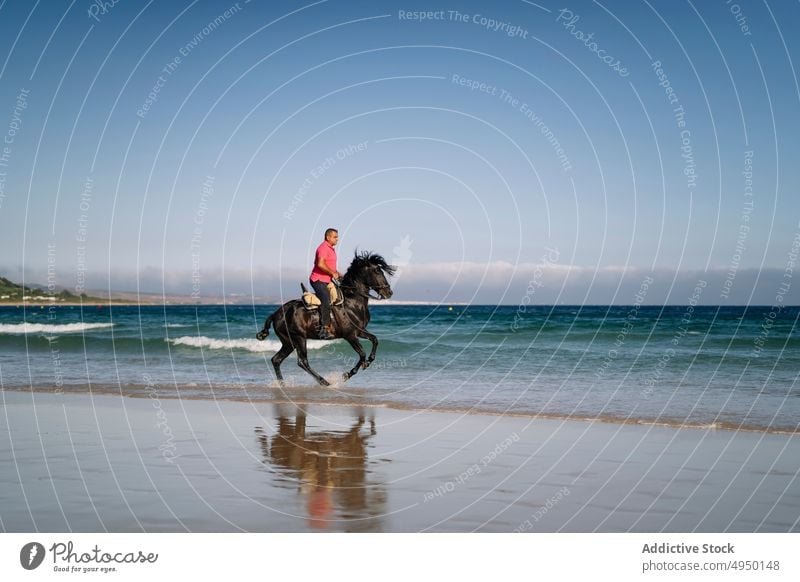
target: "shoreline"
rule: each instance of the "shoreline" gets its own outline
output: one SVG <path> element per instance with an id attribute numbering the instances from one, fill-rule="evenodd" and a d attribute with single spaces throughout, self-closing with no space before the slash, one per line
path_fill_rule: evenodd
<path id="1" fill-rule="evenodd" d="M 0 307 L 51 306 L 94 306 L 98 305 L 125 306 L 148 306 L 165 307 L 182 306 L 237 307 L 246 307 L 277 306 L 300 297 L 284 298 L 274 302 L 226 302 L 220 299 L 205 301 L 187 299 L 177 298 L 173 301 L 167 302 L 155 299 L 151 301 L 143 300 L 139 301 L 124 299 L 101 299 L 90 302 L 0 302 Z M 401 301 L 384 300 L 371 302 L 369 307 L 420 306 L 489 308 L 504 307 L 513 308 L 519 305 L 512 303 L 493 304 L 487 303 L 417 301 Z M 632 304 L 530 304 L 530 307 L 564 309 L 607 308 L 619 308 L 632 307 Z M 773 306 L 766 304 L 699 304 L 691 307 L 722 308 L 769 308 Z M 669 308 L 689 307 L 690 304 L 675 303 L 661 304 L 642 303 L 640 307 L 657 308 L 671 307 Z M 800 304 L 786 304 L 783 308 L 799 308 Z"/>
<path id="2" fill-rule="evenodd" d="M 260 390 L 251 392 L 244 396 L 211 392 L 207 394 L 180 394 L 181 389 L 189 391 L 198 390 L 199 385 L 170 384 L 168 393 L 163 385 L 157 385 L 159 399 L 179 401 L 219 401 L 239 403 L 314 406 L 350 407 L 355 406 L 417 413 L 454 414 L 500 418 L 555 421 L 588 424 L 600 423 L 609 425 L 663 428 L 674 430 L 713 431 L 724 431 L 732 433 L 768 434 L 789 437 L 800 436 L 800 427 L 768 427 L 721 421 L 707 422 L 687 422 L 676 419 L 662 418 L 634 418 L 609 415 L 599 416 L 527 411 L 516 411 L 456 406 L 444 406 L 422 407 L 389 400 L 365 400 L 359 399 L 353 390 L 340 390 L 341 386 L 322 387 L 312 386 L 251 386 Z M 153 387 L 145 384 L 127 385 L 121 390 L 118 385 L 63 384 L 59 389 L 48 385 L 20 386 L 4 385 L 0 390 L 10 392 L 77 396 L 83 394 L 110 396 L 138 399 L 151 397 Z M 368 389 L 354 388 L 368 396 L 372 395 Z M 315 392 L 318 398 L 308 397 L 308 392 Z M 288 391 L 295 391 L 295 397 Z M 229 389 L 235 386 L 224 386 Z"/>
<path id="3" fill-rule="evenodd" d="M 83 307 L 100 305 L 105 306 L 150 307 L 189 307 L 193 306 L 206 307 L 272 307 L 282 305 L 288 301 L 300 298 L 296 297 L 292 299 L 284 299 L 280 302 L 232 302 L 216 301 L 206 302 L 193 300 L 189 298 L 185 300 L 178 299 L 166 303 L 157 300 L 149 301 L 145 300 L 141 301 L 122 299 L 98 299 L 98 301 L 86 301 L 82 303 L 74 301 L 37 301 L 15 302 L 0 302 L 0 307 Z M 455 302 L 451 303 L 440 303 L 424 301 L 412 301 L 392 302 L 377 301 L 370 303 L 370 307 L 442 307 L 446 306 L 461 307 L 498 307 L 494 305 L 482 305 Z M 512 307 L 511 303 L 506 307 Z"/>

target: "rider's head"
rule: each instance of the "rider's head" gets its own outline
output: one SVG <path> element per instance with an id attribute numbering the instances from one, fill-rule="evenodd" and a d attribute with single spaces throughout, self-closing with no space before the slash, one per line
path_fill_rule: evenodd
<path id="1" fill-rule="evenodd" d="M 325 232 L 325 239 L 331 246 L 335 246 L 338 242 L 339 235 L 338 234 L 338 230 L 333 228 L 328 228 Z"/>

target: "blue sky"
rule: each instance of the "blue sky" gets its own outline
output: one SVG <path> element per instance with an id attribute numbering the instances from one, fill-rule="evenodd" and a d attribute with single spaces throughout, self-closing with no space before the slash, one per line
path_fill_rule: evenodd
<path id="1" fill-rule="evenodd" d="M 0 133 L 11 140 L 0 176 L 0 271 L 13 279 L 44 284 L 49 262 L 59 285 L 74 289 L 85 275 L 86 288 L 190 293 L 193 283 L 203 296 L 233 293 L 291 297 L 308 273 L 313 252 L 327 226 L 341 228 L 340 261 L 345 264 L 355 248 L 374 250 L 403 265 L 396 286 L 398 299 L 516 304 L 527 294 L 532 303 L 632 303 L 643 278 L 653 274 L 656 283 L 646 302 L 685 303 L 698 279 L 708 282 L 702 303 L 773 303 L 779 285 L 792 279 L 786 270 L 800 226 L 797 165 L 800 93 L 795 67 L 800 6 L 785 2 L 340 2 L 136 2 L 76 2 L 3 2 L 0 6 Z M 799 280 L 788 291 L 793 303 L 800 302 Z"/>

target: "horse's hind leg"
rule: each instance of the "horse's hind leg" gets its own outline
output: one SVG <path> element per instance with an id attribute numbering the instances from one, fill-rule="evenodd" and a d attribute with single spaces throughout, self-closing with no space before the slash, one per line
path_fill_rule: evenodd
<path id="1" fill-rule="evenodd" d="M 295 347 L 298 355 L 298 366 L 313 376 L 317 380 L 319 384 L 327 386 L 331 384 L 311 368 L 308 362 L 306 342 L 305 338 L 297 340 Z"/>
<path id="2" fill-rule="evenodd" d="M 284 385 L 284 380 L 280 368 L 281 363 L 294 351 L 294 347 L 289 343 L 282 343 L 282 347 L 280 349 L 271 359 L 279 385 Z"/>

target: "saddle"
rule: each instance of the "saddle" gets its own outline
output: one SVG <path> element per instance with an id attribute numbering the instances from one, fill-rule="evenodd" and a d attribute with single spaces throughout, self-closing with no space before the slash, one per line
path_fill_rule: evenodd
<path id="1" fill-rule="evenodd" d="M 305 309 L 310 311 L 317 310 L 321 304 L 320 298 L 314 292 L 309 292 L 303 283 L 301 283 L 303 305 Z M 332 306 L 343 306 L 344 298 L 343 294 L 339 291 L 337 286 L 333 282 L 329 282 L 327 286 L 330 296 Z"/>

